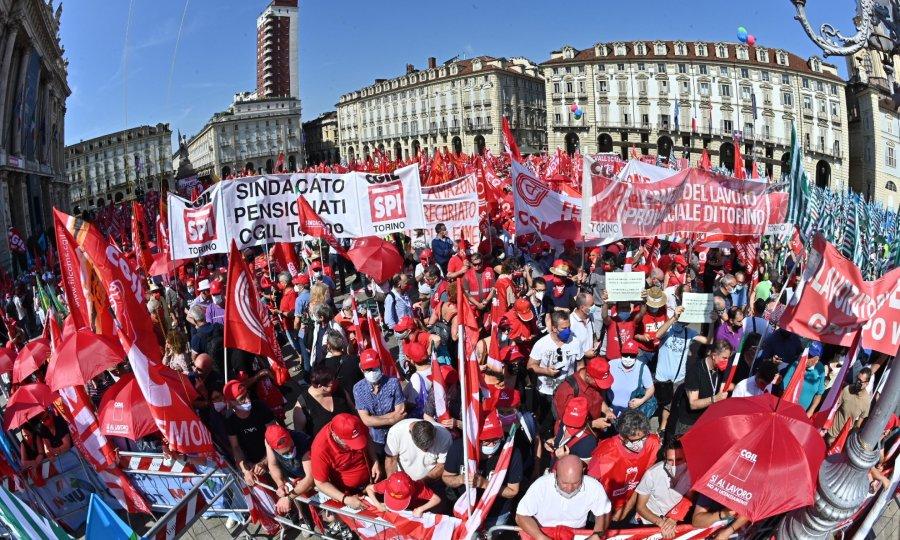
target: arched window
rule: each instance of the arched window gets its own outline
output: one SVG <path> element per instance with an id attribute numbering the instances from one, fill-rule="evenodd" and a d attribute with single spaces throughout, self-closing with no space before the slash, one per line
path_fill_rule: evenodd
<path id="1" fill-rule="evenodd" d="M 897 192 L 897 188 L 895 183 L 892 181 L 887 181 L 885 185 L 885 189 L 889 191 Z"/>

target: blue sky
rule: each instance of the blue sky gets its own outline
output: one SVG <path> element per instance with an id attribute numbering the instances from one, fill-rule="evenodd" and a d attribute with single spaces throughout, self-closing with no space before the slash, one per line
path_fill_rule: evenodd
<path id="1" fill-rule="evenodd" d="M 530 0 L 464 0 L 460 2 L 328 0 L 300 0 L 300 79 L 304 121 L 333 108 L 339 96 L 375 80 L 400 75 L 408 62 L 422 68 L 430 55 L 442 61 L 457 55 L 525 56 L 537 62 L 547 60 L 551 51 L 565 44 L 584 49 L 599 41 L 640 39 L 735 40 L 736 26 L 743 25 L 766 47 L 781 47 L 805 57 L 818 51 L 793 19 L 794 10 L 789 0 L 728 1 L 724 0 L 639 1 L 571 0 L 562 8 L 558 2 Z M 67 101 L 66 144 L 123 129 L 128 126 L 169 122 L 173 130 L 190 135 L 197 132 L 214 112 L 226 109 L 236 91 L 251 90 L 255 87 L 255 20 L 269 0 L 189 0 L 177 54 L 174 48 L 185 2 L 181 0 L 133 0 L 132 23 L 129 30 L 127 61 L 123 61 L 129 0 L 78 0 L 65 2 L 61 34 L 69 64 L 69 83 L 73 93 Z M 851 34 L 854 3 L 850 0 L 808 2 L 815 28 L 827 21 Z M 839 64 L 845 73 L 843 59 L 831 59 Z"/>

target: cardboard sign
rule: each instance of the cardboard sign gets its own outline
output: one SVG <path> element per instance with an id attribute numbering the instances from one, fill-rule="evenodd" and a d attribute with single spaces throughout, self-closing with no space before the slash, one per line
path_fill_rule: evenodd
<path id="1" fill-rule="evenodd" d="M 628 301 L 640 301 L 642 292 L 645 286 L 645 274 L 642 272 L 611 272 L 606 274 L 606 288 L 609 302 Z"/>
<path id="2" fill-rule="evenodd" d="M 694 323 L 707 323 L 712 322 L 713 318 L 714 304 L 714 295 L 705 293 L 696 293 L 684 292 L 682 300 L 682 305 L 685 309 L 679 319 L 679 322 Z"/>

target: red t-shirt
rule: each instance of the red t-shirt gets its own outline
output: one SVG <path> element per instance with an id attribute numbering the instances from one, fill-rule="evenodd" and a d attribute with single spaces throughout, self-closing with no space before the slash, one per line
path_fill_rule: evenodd
<path id="1" fill-rule="evenodd" d="M 651 352 L 655 351 L 659 348 L 659 343 L 656 339 L 656 332 L 663 324 L 667 319 L 667 314 L 665 306 L 659 313 L 655 314 L 648 311 L 644 314 L 641 320 L 640 328 L 637 329 L 637 333 L 645 335 L 654 340 L 653 344 L 648 344 L 640 341 L 636 341 L 641 350 Z"/>
<path id="2" fill-rule="evenodd" d="M 321 482 L 329 482 L 342 491 L 359 491 L 369 483 L 370 467 L 365 450 L 354 451 L 342 448 L 337 445 L 331 436 L 331 428 L 329 423 L 317 434 L 311 447 L 311 466 L 313 478 Z"/>
<path id="3" fill-rule="evenodd" d="M 295 306 L 298 295 L 292 288 L 284 290 L 279 306 L 279 311 L 289 314 L 291 316 L 293 315 L 295 310 Z"/>
<path id="4" fill-rule="evenodd" d="M 508 310 L 512 307 L 508 302 L 508 296 L 512 291 L 512 296 L 515 297 L 515 291 L 511 276 L 504 275 L 497 278 L 495 283 L 495 287 L 497 291 L 496 297 L 499 305 L 504 312 Z"/>
<path id="5" fill-rule="evenodd" d="M 604 396 L 599 389 L 589 385 L 583 380 L 580 374 L 584 368 L 581 369 L 571 377 L 578 384 L 577 396 L 586 398 L 588 402 L 588 422 L 602 417 L 602 405 L 604 401 Z M 576 390 L 569 384 L 568 379 L 559 384 L 555 390 L 552 398 L 558 414 L 562 415 L 566 405 L 573 397 L 576 397 Z M 557 431 L 559 426 L 557 421 Z"/>
<path id="6" fill-rule="evenodd" d="M 614 509 L 624 506 L 636 488 L 647 469 L 655 463 L 657 454 L 661 444 L 658 435 L 649 434 L 640 453 L 634 453 L 624 447 L 621 437 L 615 436 L 602 440 L 592 454 L 588 469 L 587 474 L 596 479 L 602 484 L 611 502 Z"/>
<path id="7" fill-rule="evenodd" d="M 636 321 L 634 315 L 627 321 L 622 321 L 617 319 L 617 312 L 615 307 L 610 309 L 610 322 L 607 331 L 607 340 L 606 357 L 611 360 L 623 357 L 621 351 L 628 348 L 637 346 L 634 336 L 636 332 Z"/>
<path id="8" fill-rule="evenodd" d="M 447 273 L 455 273 L 462 269 L 467 259 L 463 255 L 457 254 L 452 256 L 448 262 Z M 449 281 L 453 281 L 453 279 L 449 279 Z"/>
<path id="9" fill-rule="evenodd" d="M 414 480 L 413 482 L 412 497 L 406 510 L 412 510 L 428 502 L 434 494 L 433 490 L 427 487 L 422 481 Z M 385 494 L 388 487 L 388 480 L 382 480 L 375 484 L 373 487 L 376 493 L 383 495 Z"/>

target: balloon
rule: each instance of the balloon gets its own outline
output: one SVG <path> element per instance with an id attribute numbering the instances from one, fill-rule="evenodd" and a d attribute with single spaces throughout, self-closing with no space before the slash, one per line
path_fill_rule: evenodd
<path id="1" fill-rule="evenodd" d="M 578 114 L 583 114 L 583 110 L 580 106 L 576 109 L 575 113 Z"/>
<path id="2" fill-rule="evenodd" d="M 578 104 L 573 102 L 570 106 L 570 110 L 574 113 L 578 108 Z"/>
<path id="3" fill-rule="evenodd" d="M 747 43 L 752 46 L 755 45 L 756 41 L 756 39 L 754 35 L 748 35 L 747 38 Z"/>
<path id="4" fill-rule="evenodd" d="M 739 26 L 737 30 L 737 36 L 739 40 L 743 43 L 747 41 L 748 36 L 748 32 L 745 27 L 741 26 Z"/>
<path id="5" fill-rule="evenodd" d="M 574 116 L 576 120 L 580 120 L 582 118 L 583 112 L 580 110 L 579 110 L 575 112 Z"/>

